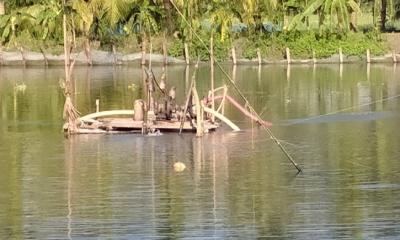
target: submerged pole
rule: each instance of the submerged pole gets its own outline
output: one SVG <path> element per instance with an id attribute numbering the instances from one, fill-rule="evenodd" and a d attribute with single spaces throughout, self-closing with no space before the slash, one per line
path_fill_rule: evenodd
<path id="1" fill-rule="evenodd" d="M 213 40 L 213 36 L 211 36 L 210 43 L 210 63 L 211 71 L 210 69 L 211 81 L 211 106 L 212 104 L 211 108 L 214 112 L 215 111 L 215 107 L 214 92 L 214 57 Z M 211 115 L 211 121 L 214 122 L 215 122 L 215 116 L 213 115 Z"/>

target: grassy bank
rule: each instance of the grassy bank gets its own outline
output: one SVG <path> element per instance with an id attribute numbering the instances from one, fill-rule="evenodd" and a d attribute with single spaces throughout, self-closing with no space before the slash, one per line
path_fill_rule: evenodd
<path id="1" fill-rule="evenodd" d="M 386 38 L 382 37 L 380 33 L 372 31 L 366 32 L 351 32 L 343 35 L 337 34 L 320 34 L 316 31 L 300 32 L 295 32 L 285 32 L 253 36 L 239 36 L 233 37 L 228 40 L 224 40 L 217 34 L 214 35 L 214 53 L 216 58 L 223 61 L 231 59 L 231 49 L 235 46 L 237 59 L 253 59 L 257 57 L 257 50 L 259 49 L 263 58 L 274 60 L 284 59 L 286 47 L 290 48 L 292 58 L 303 59 L 307 59 L 312 58 L 314 52 L 316 58 L 326 58 L 338 53 L 338 49 L 342 48 L 344 54 L 348 56 L 364 56 L 367 50 L 370 49 L 372 55 L 378 56 L 392 51 Z M 22 37 L 17 38 L 12 44 L 3 45 L 3 51 L 19 51 L 21 46 L 26 51 L 31 51 L 38 52 L 42 51 L 53 54 L 61 54 L 63 51 L 62 43 L 55 41 L 42 41 Z M 162 53 L 163 42 L 167 42 L 168 55 L 174 57 L 183 58 L 184 54 L 184 45 L 182 40 L 172 36 L 164 39 L 164 36 L 153 36 L 151 39 L 152 49 L 153 53 Z M 209 32 L 200 34 L 202 41 L 194 38 L 188 42 L 190 58 L 194 59 L 198 57 L 202 60 L 209 60 L 209 55 L 203 43 L 209 47 L 210 37 Z M 137 53 L 141 51 L 139 42 L 137 38 L 131 36 L 117 38 L 113 43 L 117 51 L 124 54 L 133 53 Z M 91 44 L 91 50 L 97 50 L 112 51 L 112 44 L 108 43 L 104 44 L 94 41 Z M 77 38 L 76 45 L 76 51 L 84 51 L 84 38 Z M 148 42 L 147 46 L 148 52 L 150 44 Z"/>

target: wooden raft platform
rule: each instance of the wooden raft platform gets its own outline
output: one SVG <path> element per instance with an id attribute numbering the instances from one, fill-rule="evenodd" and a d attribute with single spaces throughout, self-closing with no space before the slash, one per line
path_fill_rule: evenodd
<path id="1" fill-rule="evenodd" d="M 103 119 L 98 119 L 90 123 L 84 123 L 77 129 L 75 133 L 89 134 L 90 133 L 122 133 L 120 132 L 129 133 L 141 133 L 143 126 L 143 121 L 135 121 L 131 118 L 101 118 Z M 158 130 L 161 132 L 179 132 L 180 128 L 181 122 L 176 120 L 158 120 L 146 125 L 148 129 Z M 188 121 L 185 121 L 181 130 L 187 132 L 192 132 L 196 131 L 195 125 Z M 218 127 L 218 123 L 212 123 L 208 121 L 204 121 L 204 129 L 207 131 L 214 131 Z"/>

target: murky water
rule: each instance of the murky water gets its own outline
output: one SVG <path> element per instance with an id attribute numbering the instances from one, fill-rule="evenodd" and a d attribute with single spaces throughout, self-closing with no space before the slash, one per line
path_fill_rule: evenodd
<path id="1" fill-rule="evenodd" d="M 242 128 L 243 132 L 233 133 L 226 127 L 202 138 L 197 138 L 190 134 L 166 134 L 156 137 L 136 135 L 80 135 L 66 139 L 61 132 L 64 97 L 59 88 L 59 79 L 63 74 L 63 68 L 0 68 L 0 239 L 228 239 L 282 238 L 290 239 L 400 239 L 400 135 L 398 131 L 400 119 L 400 70 L 391 65 L 373 65 L 368 69 L 366 65 L 323 65 L 315 68 L 308 66 L 270 66 L 261 68 L 244 66 L 235 69 L 235 80 L 258 112 L 276 125 L 271 129 L 305 172 L 296 176 L 296 171 L 266 133 L 260 130 L 231 106 L 226 106 L 227 115 Z M 140 97 L 141 69 L 132 67 L 96 67 L 75 69 L 75 104 L 83 114 L 95 111 L 95 100 L 100 98 L 100 109 L 131 108 L 133 99 Z M 178 86 L 178 99 L 182 100 L 193 70 L 186 71 L 181 67 L 168 67 L 168 84 Z M 201 66 L 198 75 L 198 89 L 203 95 L 209 86 L 209 74 L 207 66 Z M 185 162 L 187 169 L 179 174 L 173 171 L 172 164 L 177 161 Z M 218 85 L 222 84 L 223 76 L 217 72 Z M 14 86 L 23 83 L 27 86 L 25 90 Z M 155 73 L 158 77 L 162 68 L 155 68 Z M 226 70 L 231 74 L 232 68 L 226 65 Z"/>

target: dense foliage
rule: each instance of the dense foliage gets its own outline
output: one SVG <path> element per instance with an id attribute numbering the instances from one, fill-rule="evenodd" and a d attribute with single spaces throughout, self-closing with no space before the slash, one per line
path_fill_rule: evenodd
<path id="1" fill-rule="evenodd" d="M 319 56 L 327 56 L 335 52 L 341 46 L 347 54 L 357 55 L 369 48 L 377 54 L 384 50 L 380 44 L 377 29 L 394 31 L 399 30 L 400 0 L 281 0 L 173 0 L 66 0 L 64 5 L 60 0 L 0 0 L 0 39 L 2 44 L 10 47 L 20 45 L 36 46 L 58 45 L 62 44 L 62 16 L 65 12 L 68 17 L 68 28 L 76 39 L 84 44 L 99 44 L 102 49 L 112 45 L 125 46 L 135 43 L 138 49 L 141 42 L 166 36 L 170 43 L 169 53 L 174 56 L 182 55 L 183 42 L 189 43 L 192 56 L 198 56 L 203 59 L 207 58 L 207 52 L 195 33 L 208 44 L 211 35 L 215 36 L 216 52 L 217 58 L 226 59 L 231 45 L 239 47 L 241 56 L 253 58 L 258 47 L 267 56 L 279 56 L 285 47 L 291 47 L 295 56 L 311 56 L 313 51 Z M 356 23 L 362 9 L 374 16 L 371 26 L 360 28 Z"/>

